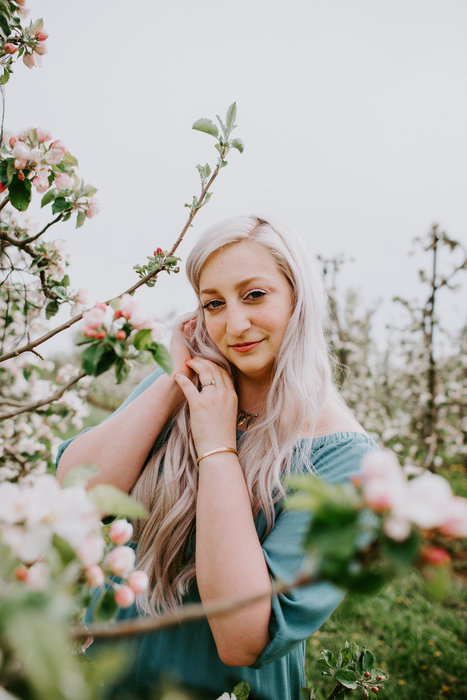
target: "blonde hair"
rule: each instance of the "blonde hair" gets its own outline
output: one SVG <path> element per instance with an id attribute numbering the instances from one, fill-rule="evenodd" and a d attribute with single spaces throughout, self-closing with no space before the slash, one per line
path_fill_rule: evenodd
<path id="1" fill-rule="evenodd" d="M 274 506 L 286 494 L 281 480 L 290 473 L 294 448 L 299 451 L 298 458 L 311 472 L 311 440 L 299 440 L 304 421 L 311 423 L 310 435 L 314 435 L 320 407 L 330 392 L 335 393 L 329 356 L 323 330 L 326 313 L 326 299 L 320 279 L 298 242 L 278 226 L 256 216 L 233 218 L 211 227 L 200 239 L 188 257 L 186 267 L 189 280 L 198 296 L 201 270 L 210 256 L 219 249 L 247 239 L 254 241 L 268 249 L 292 287 L 294 307 L 276 359 L 273 377 L 267 397 L 265 414 L 243 435 L 239 445 L 239 460 L 243 470 L 254 514 L 264 510 L 268 533 L 274 524 Z M 140 610 L 147 613 L 178 607 L 196 574 L 194 551 L 188 551 L 187 542 L 194 536 L 197 490 L 196 452 L 191 434 L 188 405 L 184 402 L 156 442 L 145 466 L 133 489 L 133 495 L 143 503 L 150 514 L 147 520 L 136 524 L 139 567 L 144 569 L 150 577 L 150 595 L 138 601 Z M 235 370 L 224 357 L 207 334 L 202 309 L 199 304 L 193 335 L 186 341 L 191 354 L 212 360 L 228 371 L 236 384 Z"/>

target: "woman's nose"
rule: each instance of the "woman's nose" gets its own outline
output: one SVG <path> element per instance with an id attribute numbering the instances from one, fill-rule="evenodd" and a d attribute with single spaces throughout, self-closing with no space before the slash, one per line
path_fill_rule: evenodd
<path id="1" fill-rule="evenodd" d="M 227 332 L 237 336 L 248 330 L 251 325 L 248 310 L 240 305 L 234 304 L 227 307 Z"/>

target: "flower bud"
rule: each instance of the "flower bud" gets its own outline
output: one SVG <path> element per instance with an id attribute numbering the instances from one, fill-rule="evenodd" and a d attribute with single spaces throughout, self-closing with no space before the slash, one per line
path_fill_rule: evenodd
<path id="1" fill-rule="evenodd" d="M 123 519 L 114 521 L 111 525 L 109 533 L 111 541 L 115 544 L 119 545 L 123 545 L 127 543 L 131 538 L 133 534 L 133 526 L 127 521 Z M 118 338 L 118 332 L 117 335 Z"/>
<path id="2" fill-rule="evenodd" d="M 14 54 L 18 51 L 18 47 L 14 44 L 10 42 L 8 42 L 4 44 L 4 50 L 5 52 L 10 54 Z"/>
<path id="3" fill-rule="evenodd" d="M 76 553 L 84 565 L 84 566 L 89 567 L 100 562 L 103 556 L 105 547 L 105 543 L 102 537 L 95 535 L 88 535 L 76 548 Z"/>
<path id="4" fill-rule="evenodd" d="M 108 565 L 112 573 L 124 578 L 128 576 L 134 567 L 135 559 L 135 552 L 131 547 L 125 546 L 117 547 L 109 554 L 108 561 Z"/>
<path id="5" fill-rule="evenodd" d="M 369 673 L 371 672 L 365 671 L 365 674 L 364 672 L 365 677 L 370 677 L 371 674 Z"/>
<path id="6" fill-rule="evenodd" d="M 45 41 L 48 37 L 49 36 L 47 32 L 43 30 L 39 30 L 41 31 L 36 32 L 35 38 L 39 41 Z"/>
<path id="7" fill-rule="evenodd" d="M 17 580 L 21 581 L 25 581 L 27 578 L 28 573 L 28 569 L 24 566 L 18 566 L 14 571 L 14 575 Z"/>
<path id="8" fill-rule="evenodd" d="M 140 570 L 134 570 L 131 574 L 128 580 L 128 584 L 135 594 L 138 594 L 146 591 L 149 583 L 148 575 L 144 571 Z"/>
<path id="9" fill-rule="evenodd" d="M 117 340 L 124 340 L 126 339 L 126 335 L 125 331 L 121 330 L 120 330 L 116 332 L 116 336 L 115 336 Z"/>
<path id="10" fill-rule="evenodd" d="M 97 340 L 98 339 L 103 339 L 107 336 L 106 335 L 105 331 L 101 330 L 102 331 L 97 332 L 95 336 Z"/>
<path id="11" fill-rule="evenodd" d="M 118 606 L 122 608 L 128 608 L 134 603 L 135 599 L 135 594 L 132 589 L 128 586 L 122 586 L 115 594 L 115 600 Z"/>
<path id="12" fill-rule="evenodd" d="M 103 571 L 101 567 L 97 565 L 92 565 L 86 569 L 86 579 L 88 584 L 92 587 L 101 587 L 105 580 L 105 576 Z"/>
<path id="13" fill-rule="evenodd" d="M 24 181 L 25 180 L 25 176 L 23 172 L 21 171 L 19 171 L 18 174 L 18 178 L 20 181 Z"/>
<path id="14" fill-rule="evenodd" d="M 422 549 L 420 553 L 423 560 L 432 564 L 436 566 L 443 566 L 448 564 L 452 560 L 449 554 L 443 547 L 436 547 L 430 546 Z"/>
<path id="15" fill-rule="evenodd" d="M 73 183 L 72 179 L 68 174 L 64 173 L 59 173 L 55 178 L 54 184 L 59 192 L 64 190 L 71 189 Z"/>
<path id="16" fill-rule="evenodd" d="M 23 56 L 23 63 L 30 69 L 32 69 L 36 64 L 35 65 L 35 60 L 33 55 L 26 52 Z"/>
<path id="17" fill-rule="evenodd" d="M 47 46 L 45 42 L 44 42 L 37 44 L 34 48 L 34 52 L 37 54 L 42 56 L 48 52 Z"/>
<path id="18" fill-rule="evenodd" d="M 0 182 L 0 193 L 4 192 L 7 188 Z"/>
<path id="19" fill-rule="evenodd" d="M 123 312 L 119 309 L 117 309 L 114 313 L 114 319 L 117 319 L 123 316 Z"/>
<path id="20" fill-rule="evenodd" d="M 377 693 L 379 692 L 379 688 L 376 686 L 372 686 L 370 689 L 372 692 Z"/>

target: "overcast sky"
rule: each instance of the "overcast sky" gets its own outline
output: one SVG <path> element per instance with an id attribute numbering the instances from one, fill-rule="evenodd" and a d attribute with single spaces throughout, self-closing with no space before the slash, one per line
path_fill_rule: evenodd
<path id="1" fill-rule="evenodd" d="M 30 0 L 32 19 L 43 16 L 50 50 L 39 70 L 19 65 L 6 89 L 6 128 L 13 132 L 32 125 L 47 128 L 79 158 L 81 176 L 97 187 L 102 213 L 76 232 L 72 225 L 58 225 L 50 234 L 66 239 L 72 260 L 71 275 L 73 286 L 88 288 L 92 302 L 118 293 L 135 281 L 133 266 L 158 246 L 170 247 L 186 218 L 185 204 L 198 189 L 197 162 L 215 161 L 214 139 L 190 129 L 195 118 L 223 113 L 232 101 L 238 101 L 238 135 L 247 144 L 243 156 L 235 152 L 216 183 L 211 203 L 199 214 L 180 251 L 183 259 L 205 226 L 232 215 L 254 213 L 279 219 L 298 233 L 313 253 L 332 256 L 342 252 L 356 261 L 346 266 L 341 285 L 359 288 L 364 306 L 396 294 L 420 294 L 417 277 L 418 260 L 408 256 L 412 237 L 425 234 L 436 221 L 453 237 L 466 240 L 467 134 L 467 3 L 463 0 L 235 0 L 178 0 L 173 2 L 104 0 Z M 144 303 L 163 316 L 173 309 L 181 313 L 195 306 L 185 282 L 167 278 L 143 292 Z M 449 323 L 461 325 L 461 293 L 443 307 Z M 389 304 L 381 310 L 380 319 L 389 320 Z"/>

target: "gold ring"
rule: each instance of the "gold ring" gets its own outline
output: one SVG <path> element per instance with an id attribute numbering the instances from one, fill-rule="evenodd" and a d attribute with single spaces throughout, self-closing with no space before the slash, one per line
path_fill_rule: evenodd
<path id="1" fill-rule="evenodd" d="M 202 389 L 207 386 L 211 386 L 216 384 L 215 380 L 213 378 L 212 380 L 203 385 L 201 385 L 201 389 Z"/>

